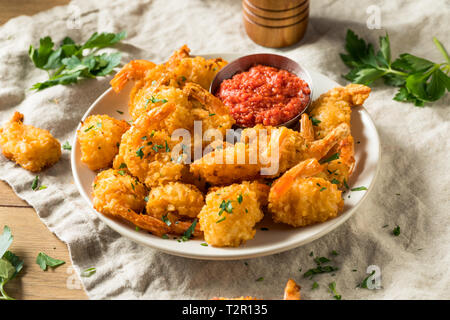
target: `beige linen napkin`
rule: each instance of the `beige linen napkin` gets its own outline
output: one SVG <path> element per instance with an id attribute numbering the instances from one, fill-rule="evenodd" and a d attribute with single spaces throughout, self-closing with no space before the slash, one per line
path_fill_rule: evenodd
<path id="1" fill-rule="evenodd" d="M 450 264 L 449 165 L 449 96 L 430 107 L 421 108 L 393 101 L 394 89 L 380 85 L 373 88 L 373 93 L 365 105 L 377 125 L 382 145 L 381 171 L 373 192 L 352 218 L 338 229 L 308 245 L 272 256 L 239 261 L 199 261 L 172 256 L 137 244 L 119 235 L 90 213 L 73 182 L 68 151 L 63 151 L 62 160 L 39 176 L 48 188 L 35 193 L 30 187 L 33 175 L 0 156 L 0 178 L 8 182 L 19 196 L 32 205 L 52 232 L 68 244 L 76 272 L 95 266 L 97 274 L 81 280 L 91 299 L 141 298 L 148 299 L 206 299 L 216 296 L 250 295 L 270 299 L 281 298 L 286 279 L 293 278 L 302 286 L 302 297 L 306 299 L 333 299 L 327 288 L 329 282 L 336 281 L 336 289 L 344 299 L 450 299 L 450 274 L 447 269 Z M 49 35 L 57 42 L 68 36 L 79 42 L 84 41 L 95 31 L 128 31 L 128 38 L 116 47 L 123 52 L 123 62 L 137 58 L 161 62 L 175 49 L 186 43 L 194 53 L 223 52 L 277 52 L 287 55 L 341 83 L 347 83 L 339 76 L 347 71 L 338 55 L 342 51 L 347 27 L 375 43 L 384 30 L 369 29 L 373 12 L 379 12 L 381 28 L 389 31 L 394 56 L 406 51 L 435 61 L 443 59 L 432 44 L 432 36 L 436 36 L 450 49 L 448 32 L 449 2 L 444 0 L 436 1 L 349 1 L 311 0 L 311 20 L 306 36 L 299 45 L 279 50 L 261 48 L 248 39 L 242 25 L 240 0 L 165 0 L 158 1 L 82 0 L 29 17 L 17 17 L 0 28 L 0 123 L 5 122 L 16 109 L 25 114 L 26 123 L 50 130 L 62 143 L 72 138 L 79 120 L 94 100 L 108 88 L 110 77 L 83 81 L 73 86 L 56 86 L 37 93 L 28 90 L 34 83 L 45 79 L 46 74 L 32 65 L 27 57 L 28 45 L 38 45 L 39 38 Z M 339 268 L 335 275 L 327 274 L 317 276 L 319 289 L 311 290 L 312 281 L 303 278 L 303 272 L 315 265 L 309 254 L 312 250 L 316 255 L 329 256 L 332 249 L 340 253 L 332 259 Z M 382 290 L 373 290 L 354 288 L 367 276 L 366 267 L 376 264 L 381 270 Z M 401 226 L 401 235 L 395 238 L 391 232 L 395 225 Z M 263 276 L 264 281 L 254 281 Z"/>

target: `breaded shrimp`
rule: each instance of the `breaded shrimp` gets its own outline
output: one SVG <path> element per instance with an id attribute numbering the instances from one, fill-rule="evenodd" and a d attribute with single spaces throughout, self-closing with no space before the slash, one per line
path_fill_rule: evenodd
<path id="1" fill-rule="evenodd" d="M 49 131 L 32 126 L 23 124 L 24 115 L 16 111 L 10 121 L 4 124 L 0 131 L 0 146 L 5 157 L 15 162 L 25 169 L 34 172 L 38 172 L 45 168 L 50 166 L 57 162 L 61 155 L 61 146 L 58 140 L 53 137 Z"/>
<path id="2" fill-rule="evenodd" d="M 351 113 L 351 107 L 358 105 L 362 105 L 369 96 L 371 89 L 366 86 L 358 84 L 350 84 L 345 87 L 337 87 L 320 96 L 315 102 L 314 100 L 309 110 L 310 117 L 315 119 L 316 125 L 313 126 L 315 139 L 320 139 L 326 135 L 332 130 L 343 123 L 350 125 Z M 355 163 L 353 147 L 354 148 L 353 138 L 350 134 L 347 139 L 344 139 L 330 151 L 330 155 L 339 152 L 342 162 L 348 166 L 349 174 L 353 171 Z"/>
<path id="3" fill-rule="evenodd" d="M 94 208 L 103 214 L 130 222 L 136 226 L 148 231 L 155 235 L 160 236 L 169 233 L 182 234 L 190 227 L 191 223 L 184 221 L 170 226 L 163 221 L 147 214 L 141 214 L 145 207 L 145 197 L 147 193 L 146 187 L 133 177 L 119 170 L 109 169 L 99 173 L 93 183 L 93 198 Z M 199 228 L 195 228 L 193 232 L 195 237 L 201 234 Z"/>
<path id="4" fill-rule="evenodd" d="M 294 280 L 290 279 L 289 279 L 285 287 L 283 300 L 301 300 L 300 293 L 300 287 Z M 215 297 L 211 299 L 213 300 L 257 300 L 259 299 L 249 296 L 243 296 L 235 298 Z"/>
<path id="5" fill-rule="evenodd" d="M 242 131 L 241 142 L 223 149 L 217 149 L 205 155 L 191 164 L 190 170 L 196 174 L 202 176 L 205 180 L 214 185 L 225 185 L 244 180 L 252 180 L 260 177 L 267 178 L 275 178 L 304 159 L 312 158 L 321 159 L 337 143 L 348 135 L 350 130 L 347 124 L 341 124 L 330 132 L 324 139 L 307 143 L 299 132 L 283 127 L 276 128 L 259 125 Z M 265 144 L 260 138 L 261 130 L 265 130 L 267 139 Z M 250 131 L 256 134 L 251 135 Z"/>
<path id="6" fill-rule="evenodd" d="M 111 166 L 114 159 L 119 150 L 119 145 L 122 135 L 128 130 L 130 126 L 126 121 L 115 119 L 106 115 L 92 115 L 85 120 L 78 132 L 77 138 L 81 149 L 81 161 L 85 163 L 91 170 L 96 170 L 109 167 Z"/>
<path id="7" fill-rule="evenodd" d="M 269 195 L 269 209 L 275 222 L 282 222 L 297 227 L 305 226 L 320 222 L 324 222 L 332 218 L 336 217 L 343 208 L 344 203 L 341 197 L 341 191 L 337 189 L 336 185 L 322 178 L 314 177 L 323 171 L 323 168 L 316 159 L 308 159 L 300 163 L 285 173 L 272 185 Z"/>
<path id="8" fill-rule="evenodd" d="M 170 136 L 163 130 L 163 120 L 172 113 L 175 108 L 174 104 L 166 103 L 160 108 L 156 108 L 138 118 L 133 125 L 123 136 L 120 144 L 119 153 L 114 161 L 113 167 L 117 169 L 124 163 L 131 174 L 137 178 L 148 187 L 152 187 L 165 182 L 181 180 L 182 176 L 183 170 L 187 170 L 185 164 L 174 161 L 171 157 L 171 151 L 176 142 L 172 141 Z"/>
<path id="9" fill-rule="evenodd" d="M 261 195 L 258 190 L 268 189 L 266 185 L 255 182 L 243 182 L 240 184 L 236 184 L 216 189 L 206 196 L 206 202 L 199 215 L 199 221 L 201 229 L 204 233 L 205 241 L 212 246 L 221 247 L 229 246 L 234 247 L 238 246 L 242 243 L 253 238 L 256 232 L 254 225 L 264 217 L 259 199 Z"/>
<path id="10" fill-rule="evenodd" d="M 193 108 L 192 112 L 196 121 L 197 120 L 202 121 L 202 129 L 205 131 L 209 129 L 215 129 L 220 131 L 224 137 L 226 133 L 226 130 L 231 128 L 235 122 L 234 118 L 231 115 L 227 106 L 219 99 L 196 83 L 190 82 L 184 86 L 183 91 L 193 102 Z"/>
<path id="11" fill-rule="evenodd" d="M 148 214 L 160 219 L 165 216 L 174 224 L 180 217 L 196 218 L 204 204 L 204 195 L 193 185 L 186 184 L 179 182 L 169 182 L 167 184 L 155 187 L 150 190 L 146 207 Z"/>

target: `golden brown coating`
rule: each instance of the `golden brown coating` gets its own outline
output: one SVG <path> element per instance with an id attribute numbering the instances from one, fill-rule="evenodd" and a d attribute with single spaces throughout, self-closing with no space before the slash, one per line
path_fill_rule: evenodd
<path id="1" fill-rule="evenodd" d="M 293 280 L 289 279 L 285 287 L 283 300 L 301 300 L 300 290 L 300 286 Z M 235 298 L 215 297 L 211 299 L 213 300 L 257 300 L 259 299 L 254 297 L 248 296 L 242 296 L 240 297 Z"/>
<path id="2" fill-rule="evenodd" d="M 135 225 L 156 235 L 160 236 L 171 233 L 182 235 L 191 225 L 193 221 L 180 221 L 169 226 L 169 225 L 162 220 L 146 214 L 142 214 L 145 207 L 145 198 L 148 189 L 135 178 L 120 170 L 109 169 L 101 172 L 97 175 L 93 183 L 93 198 L 94 208 L 103 214 L 130 222 Z M 193 235 L 198 236 L 202 234 L 198 227 L 193 230 Z"/>
<path id="3" fill-rule="evenodd" d="M 240 184 L 236 184 L 216 189 L 206 196 L 206 203 L 199 215 L 199 221 L 201 229 L 204 233 L 205 241 L 212 246 L 221 247 L 234 247 L 238 246 L 242 243 L 253 238 L 256 232 L 255 227 L 256 223 L 262 219 L 264 215 L 261 209 L 261 205 L 258 199 L 258 195 L 255 189 L 260 188 L 260 184 L 256 182 L 243 182 Z"/>
<path id="4" fill-rule="evenodd" d="M 323 168 L 316 159 L 310 159 L 302 162 L 288 171 L 272 185 L 269 195 L 269 209 L 275 222 L 285 223 L 295 227 L 300 227 L 326 221 L 335 217 L 342 211 L 344 203 L 341 197 L 341 192 L 336 185 L 322 178 L 313 177 L 322 172 Z"/>
<path id="5" fill-rule="evenodd" d="M 245 143 L 237 143 L 224 148 L 217 148 L 213 151 L 203 156 L 202 158 L 195 161 L 190 165 L 190 169 L 193 174 L 200 176 L 212 185 L 225 185 L 244 180 L 251 180 L 256 179 L 259 177 L 261 166 L 256 162 L 250 162 L 250 158 L 249 155 L 253 153 Z"/>
<path id="6" fill-rule="evenodd" d="M 169 182 L 167 184 L 155 187 L 150 190 L 146 207 L 148 214 L 160 219 L 166 215 L 174 223 L 180 216 L 194 218 L 198 215 L 204 204 L 204 195 L 193 185 L 186 184 L 179 182 Z"/>
<path id="7" fill-rule="evenodd" d="M 125 120 L 118 120 L 106 115 L 91 115 L 83 123 L 77 135 L 82 155 L 80 160 L 87 165 L 92 170 L 96 170 L 109 167 L 111 166 L 114 158 L 118 152 L 122 135 L 129 129 L 130 125 Z"/>
<path id="8" fill-rule="evenodd" d="M 137 178 L 148 187 L 152 187 L 165 182 L 181 180 L 183 172 L 186 169 L 184 164 L 172 160 L 171 151 L 176 142 L 172 141 L 170 136 L 166 132 L 161 130 L 163 121 L 175 108 L 174 104 L 167 103 L 160 108 L 156 108 L 138 118 L 133 125 L 123 136 L 120 144 L 119 153 L 114 161 L 114 168 L 117 169 L 124 163 L 131 174 Z"/>
<path id="9" fill-rule="evenodd" d="M 358 84 L 350 84 L 345 87 L 337 87 L 330 90 L 326 93 L 321 95 L 318 99 L 313 102 L 310 111 L 310 116 L 315 119 L 315 125 L 313 126 L 315 139 L 320 139 L 332 130 L 343 123 L 345 123 L 350 126 L 351 112 L 351 107 L 358 105 L 362 105 L 369 96 L 371 89 L 366 86 Z M 331 149 L 329 155 L 339 152 L 342 162 L 348 166 L 349 174 L 352 173 L 355 165 L 354 152 L 354 139 L 350 134 L 346 139 L 342 139 L 342 141 Z M 343 180 L 345 176 L 340 179 Z"/>
<path id="10" fill-rule="evenodd" d="M 345 87 L 336 87 L 321 95 L 317 100 L 313 101 L 312 105 L 309 111 L 309 115 L 319 121 L 313 127 L 316 139 L 321 139 L 337 126 L 343 123 L 350 125 L 351 111 L 351 107 L 363 104 L 370 94 L 371 89 L 366 86 L 358 84 L 350 84 Z"/>
<path id="11" fill-rule="evenodd" d="M 292 279 L 289 279 L 286 285 L 284 292 L 284 300 L 301 300 L 300 290 L 300 286 Z"/>
<path id="12" fill-rule="evenodd" d="M 16 111 L 10 121 L 4 124 L 0 131 L 0 144 L 3 154 L 9 159 L 15 162 L 25 169 L 34 172 L 38 172 L 45 168 L 50 166 L 57 162 L 61 155 L 61 146 L 58 140 L 53 137 L 49 131 L 32 126 L 23 124 L 23 114 Z"/>

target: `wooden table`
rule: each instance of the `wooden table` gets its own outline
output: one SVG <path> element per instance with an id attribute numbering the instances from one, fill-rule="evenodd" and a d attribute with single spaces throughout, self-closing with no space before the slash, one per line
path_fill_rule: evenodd
<path id="1" fill-rule="evenodd" d="M 17 299 L 88 299 L 81 287 L 81 284 L 71 265 L 67 246 L 48 230 L 44 224 L 38 217 L 34 209 L 24 201 L 17 197 L 10 187 L 0 180 L 0 228 L 2 232 L 4 225 L 8 225 L 13 233 L 14 240 L 10 250 L 24 260 L 24 267 L 19 275 L 5 286 L 6 292 L 11 296 Z M 15 0 L 13 1 L 0 1 L 0 26 L 12 18 L 19 15 L 31 15 L 58 5 L 66 5 L 70 0 Z M 64 265 L 43 272 L 36 263 L 36 256 L 42 251 L 52 257 L 67 261 Z"/>

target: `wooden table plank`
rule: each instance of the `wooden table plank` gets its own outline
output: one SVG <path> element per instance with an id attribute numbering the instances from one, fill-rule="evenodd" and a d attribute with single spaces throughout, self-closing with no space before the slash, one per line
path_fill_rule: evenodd
<path id="1" fill-rule="evenodd" d="M 12 189 L 6 182 L 2 181 L 0 181 L 0 207 L 10 206 L 11 207 L 31 207 L 27 202 L 21 199 L 16 195 Z"/>
<path id="2" fill-rule="evenodd" d="M 24 267 L 18 276 L 6 285 L 6 292 L 11 296 L 17 299 L 87 299 L 86 294 L 82 289 L 79 280 L 74 272 L 66 245 L 47 229 L 32 208 L 16 208 L 0 207 L 0 214 L 1 228 L 3 232 L 3 225 L 9 225 L 14 239 L 10 250 L 24 260 Z M 49 268 L 47 271 L 42 271 L 35 261 L 39 252 L 43 252 L 54 258 L 65 261 L 66 263 L 54 269 Z"/>
<path id="3" fill-rule="evenodd" d="M 0 233 L 7 224 L 11 229 L 14 239 L 10 250 L 24 260 L 24 267 L 18 276 L 6 285 L 6 292 L 11 296 L 17 299 L 88 299 L 81 287 L 81 284 L 71 265 L 67 246 L 50 232 L 34 211 L 25 201 L 21 200 L 5 182 L 0 181 Z M 70 0 L 14 0 L 12 1 L 0 1 L 0 26 L 12 18 L 19 15 L 31 15 L 58 5 L 66 5 Z M 67 261 L 64 265 L 45 271 L 41 270 L 35 261 L 37 256 L 41 251 L 52 257 Z"/>
<path id="4" fill-rule="evenodd" d="M 38 0 L 4 0 L 0 2 L 0 25 L 4 24 L 10 19 L 17 16 L 22 15 L 32 15 L 37 13 L 41 11 L 49 9 L 55 6 L 68 4 L 71 0 L 44 0 L 46 1 Z"/>

